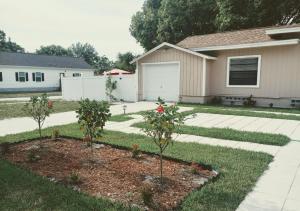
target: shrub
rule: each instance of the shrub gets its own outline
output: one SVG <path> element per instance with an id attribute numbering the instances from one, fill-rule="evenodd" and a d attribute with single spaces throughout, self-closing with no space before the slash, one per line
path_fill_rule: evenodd
<path id="1" fill-rule="evenodd" d="M 273 103 L 269 103 L 269 107 L 272 108 L 273 108 L 274 104 Z"/>
<path id="2" fill-rule="evenodd" d="M 153 202 L 153 192 L 151 187 L 149 186 L 151 185 L 144 185 L 141 189 L 141 197 L 143 201 L 144 204 L 148 206 L 151 206 Z"/>
<path id="3" fill-rule="evenodd" d="M 244 106 L 250 107 L 254 107 L 256 105 L 256 101 L 254 100 L 253 99 L 253 95 L 251 95 L 247 98 L 245 98 L 247 99 L 243 102 Z"/>
<path id="4" fill-rule="evenodd" d="M 42 133 L 41 130 L 44 123 L 46 119 L 50 114 L 52 110 L 53 106 L 53 102 L 49 100 L 47 94 L 44 94 L 38 97 L 37 96 L 31 97 L 29 103 L 26 103 L 24 107 L 24 111 L 30 115 L 38 124 L 38 127 L 40 138 L 42 137 Z"/>
<path id="5" fill-rule="evenodd" d="M 59 139 L 60 135 L 60 131 L 58 129 L 54 129 L 52 132 L 52 139 L 56 141 Z"/>
<path id="6" fill-rule="evenodd" d="M 111 116 L 111 114 L 109 108 L 110 106 L 108 102 L 104 101 L 94 101 L 96 100 L 91 101 L 88 99 L 86 99 L 79 102 L 80 106 L 78 110 L 76 111 L 78 120 L 79 125 L 80 123 L 81 130 L 83 130 L 84 135 L 84 139 L 86 139 L 91 145 L 91 150 L 93 149 L 92 144 L 95 138 L 101 137 L 102 135 L 105 124 Z"/>
<path id="7" fill-rule="evenodd" d="M 222 103 L 222 98 L 217 96 L 214 96 L 211 100 L 210 104 L 215 105 L 221 105 Z"/>
<path id="8" fill-rule="evenodd" d="M 178 112 L 179 108 L 175 103 L 175 105 L 167 106 L 164 101 L 159 98 L 158 101 L 158 106 L 156 110 L 147 112 L 143 115 L 145 120 L 149 127 L 143 129 L 148 136 L 151 137 L 156 146 L 158 146 L 159 150 L 160 160 L 160 179 L 161 185 L 163 182 L 163 163 L 162 159 L 163 153 L 166 149 L 172 142 L 172 135 L 174 131 L 178 130 L 180 126 L 183 122 L 183 116 Z"/>
<path id="9" fill-rule="evenodd" d="M 132 158 L 138 158 L 141 152 L 138 144 L 133 144 L 132 147 Z"/>

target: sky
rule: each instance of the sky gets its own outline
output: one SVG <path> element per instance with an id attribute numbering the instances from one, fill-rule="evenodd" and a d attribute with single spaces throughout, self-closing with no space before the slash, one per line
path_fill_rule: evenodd
<path id="1" fill-rule="evenodd" d="M 26 52 L 34 52 L 42 45 L 49 45 L 54 44 L 68 47 L 73 43 L 78 42 L 87 42 L 93 45 L 101 56 L 104 55 L 111 59 L 115 59 L 119 52 L 123 53 L 129 51 L 139 54 L 143 52 L 142 48 L 130 34 L 129 29 L 132 15 L 141 9 L 144 0 L 0 0 L 0 30 L 3 30 L 11 40 L 25 48 Z"/>

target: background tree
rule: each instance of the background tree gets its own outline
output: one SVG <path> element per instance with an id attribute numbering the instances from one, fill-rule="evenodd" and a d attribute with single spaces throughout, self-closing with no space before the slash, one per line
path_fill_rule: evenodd
<path id="1" fill-rule="evenodd" d="M 300 22 L 300 0 L 289 0 L 285 1 L 279 0 L 175 0 L 146 0 L 141 11 L 137 12 L 132 18 L 130 29 L 132 36 L 147 50 L 151 49 L 162 42 L 169 42 L 174 44 L 188 36 L 202 34 L 212 33 L 220 31 L 242 29 L 255 27 L 259 27 L 275 25 L 282 25 Z"/>
<path id="2" fill-rule="evenodd" d="M 125 52 L 127 53 L 119 53 L 117 57 L 117 61 L 115 63 L 115 67 L 120 69 L 132 72 L 134 72 L 136 68 L 136 65 L 134 64 L 130 64 L 131 61 L 136 57 L 133 53 L 129 52 Z"/>
<path id="3" fill-rule="evenodd" d="M 50 45 L 46 46 L 42 46 L 38 49 L 36 51 L 37 54 L 47 55 L 64 56 L 73 56 L 72 51 L 69 49 L 67 49 L 59 45 Z"/>
<path id="4" fill-rule="evenodd" d="M 24 48 L 23 48 L 19 45 L 14 42 L 11 41 L 10 38 L 7 38 L 5 32 L 1 30 L 0 31 L 0 51 L 11 52 L 24 52 Z"/>

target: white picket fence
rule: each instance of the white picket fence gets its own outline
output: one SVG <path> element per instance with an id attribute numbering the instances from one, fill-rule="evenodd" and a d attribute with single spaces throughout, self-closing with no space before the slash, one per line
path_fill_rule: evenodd
<path id="1" fill-rule="evenodd" d="M 108 100 L 105 89 L 106 89 L 106 81 L 108 76 L 103 76 L 81 77 L 64 77 L 62 80 L 62 96 L 64 100 L 78 100 L 88 98 L 92 100 Z M 117 89 L 113 91 L 113 94 L 119 101 L 122 100 L 130 102 L 136 102 L 138 98 L 138 83 L 136 73 L 131 75 L 117 75 L 111 76 L 113 81 L 117 81 Z"/>

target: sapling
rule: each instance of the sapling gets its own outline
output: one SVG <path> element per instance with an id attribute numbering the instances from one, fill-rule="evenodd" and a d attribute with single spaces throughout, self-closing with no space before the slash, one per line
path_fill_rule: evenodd
<path id="1" fill-rule="evenodd" d="M 49 100 L 49 99 L 46 93 L 42 95 L 38 97 L 38 96 L 31 97 L 29 102 L 25 104 L 24 109 L 24 111 L 28 114 L 36 121 L 38 125 L 38 129 L 40 138 L 42 138 L 42 127 L 46 119 L 50 114 L 53 108 L 53 102 Z"/>
<path id="2" fill-rule="evenodd" d="M 151 137 L 156 146 L 158 146 L 159 150 L 160 162 L 160 183 L 163 184 L 163 153 L 172 142 L 172 136 L 173 132 L 179 128 L 183 123 L 184 118 L 179 112 L 179 108 L 176 104 L 167 106 L 164 101 L 159 98 L 158 101 L 158 108 L 154 111 L 149 111 L 144 114 L 144 118 L 149 127 L 143 129 L 146 134 Z"/>

